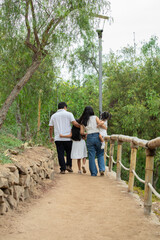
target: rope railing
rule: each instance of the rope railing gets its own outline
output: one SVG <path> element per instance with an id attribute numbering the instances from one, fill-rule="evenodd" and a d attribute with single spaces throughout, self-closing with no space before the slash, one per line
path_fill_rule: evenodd
<path id="1" fill-rule="evenodd" d="M 127 171 L 131 170 L 130 169 L 124 166 L 120 160 L 119 162 L 123 169 L 125 169 Z"/>
<path id="2" fill-rule="evenodd" d="M 145 184 L 145 181 L 139 177 L 135 171 L 133 169 L 132 171 L 134 175 L 141 183 Z"/>
<path id="3" fill-rule="evenodd" d="M 118 162 L 114 161 L 113 156 L 111 156 L 112 162 L 115 164 Z"/>
<path id="4" fill-rule="evenodd" d="M 108 156 L 106 152 L 105 154 L 107 158 L 109 158 L 109 154 Z"/>
<path id="5" fill-rule="evenodd" d="M 151 184 L 152 183 L 148 183 L 148 185 L 151 190 L 157 198 L 160 198 L 160 194 L 155 190 Z"/>
<path id="6" fill-rule="evenodd" d="M 155 150 L 156 149 L 160 146 L 160 137 L 154 139 L 149 141 L 148 140 L 140 139 L 136 137 L 132 137 L 123 135 L 119 135 L 113 134 L 115 135 L 107 136 L 105 138 L 106 143 L 106 147 L 105 156 L 110 159 L 109 160 L 109 171 L 112 171 L 113 163 L 117 164 L 116 175 L 117 180 L 121 180 L 121 167 L 127 171 L 129 171 L 128 191 L 133 193 L 134 181 L 135 176 L 141 183 L 145 184 L 144 203 L 144 210 L 145 214 L 150 214 L 151 210 L 152 202 L 152 196 L 151 198 L 152 192 L 156 197 L 160 198 L 160 194 L 154 189 L 152 185 L 153 177 L 154 162 Z M 137 174 L 135 170 L 136 166 L 137 154 L 138 147 L 142 147 L 146 151 L 146 155 L 145 176 L 145 180 L 141 179 Z M 125 167 L 122 162 L 121 157 L 122 159 L 122 147 L 123 143 L 130 143 L 131 148 L 130 161 L 130 168 Z M 118 145 L 117 148 L 117 160 L 116 162 L 113 158 L 114 152 L 114 144 L 117 140 Z M 110 143 L 110 147 L 109 156 L 107 153 L 107 146 L 109 141 Z"/>

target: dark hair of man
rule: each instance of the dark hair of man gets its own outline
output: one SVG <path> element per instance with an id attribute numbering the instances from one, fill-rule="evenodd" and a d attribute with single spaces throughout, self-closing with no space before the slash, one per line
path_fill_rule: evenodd
<path id="1" fill-rule="evenodd" d="M 110 115 L 109 112 L 103 112 L 101 115 L 101 120 L 105 120 L 109 119 Z"/>
<path id="2" fill-rule="evenodd" d="M 80 133 L 80 128 L 78 128 L 73 125 L 72 128 L 72 135 L 71 139 L 75 141 L 79 141 L 83 138 L 82 137 Z M 79 120 L 76 119 L 76 120 L 79 124 Z"/>
<path id="3" fill-rule="evenodd" d="M 67 104 L 64 102 L 60 102 L 58 105 L 58 109 L 63 109 L 65 106 L 67 109 Z"/>
<path id="4" fill-rule="evenodd" d="M 86 106 L 82 114 L 82 115 L 79 120 L 80 124 L 85 125 L 83 126 L 87 126 L 87 123 L 91 115 L 92 117 L 94 114 L 93 108 L 90 106 Z"/>

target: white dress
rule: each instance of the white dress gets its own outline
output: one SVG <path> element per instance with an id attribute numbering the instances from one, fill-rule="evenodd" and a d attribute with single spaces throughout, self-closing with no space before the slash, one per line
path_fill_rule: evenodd
<path id="1" fill-rule="evenodd" d="M 72 146 L 71 155 L 71 159 L 81 159 L 87 157 L 87 152 L 86 143 L 84 139 L 79 140 L 81 141 L 74 141 L 73 139 Z"/>
<path id="2" fill-rule="evenodd" d="M 107 130 L 103 129 L 104 128 L 99 127 L 99 133 L 103 136 L 101 137 L 106 137 L 107 135 Z M 107 121 L 108 120 L 104 121 L 104 124 L 107 128 L 108 126 Z"/>

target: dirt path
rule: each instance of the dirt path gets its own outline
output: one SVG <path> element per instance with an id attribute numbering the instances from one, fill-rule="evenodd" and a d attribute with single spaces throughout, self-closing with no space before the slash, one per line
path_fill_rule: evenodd
<path id="1" fill-rule="evenodd" d="M 86 175 L 81 175 L 77 174 L 77 170 L 76 161 L 73 161 L 73 165 L 74 173 L 68 173 L 64 175 L 56 174 L 56 183 L 39 199 L 34 199 L 29 203 L 25 203 L 23 211 L 10 214 L 10 220 L 5 227 L 4 224 L 6 216 L 0 217 L 0 240 L 68 240 L 119 240 L 151 240 L 160 239 L 160 225 L 158 225 L 153 215 L 148 218 L 144 216 L 142 203 L 132 195 L 128 193 L 124 182 L 117 182 L 113 174 L 107 173 L 106 177 L 91 177 L 88 172 Z M 4 222 L 2 222 L 4 217 Z"/>

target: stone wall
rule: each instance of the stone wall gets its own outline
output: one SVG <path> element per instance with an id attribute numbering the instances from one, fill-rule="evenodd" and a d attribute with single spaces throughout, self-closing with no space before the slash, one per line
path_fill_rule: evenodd
<path id="1" fill-rule="evenodd" d="M 52 151 L 43 147 L 37 147 L 35 148 L 30 148 L 26 150 L 22 153 L 15 156 L 11 156 L 12 161 L 13 163 L 8 164 L 0 165 L 0 214 L 4 214 L 10 210 L 8 209 L 12 209 L 17 208 L 20 201 L 23 201 L 30 197 L 30 194 L 34 193 L 37 186 L 45 179 L 54 179 L 54 161 L 57 157 L 55 151 Z"/>

